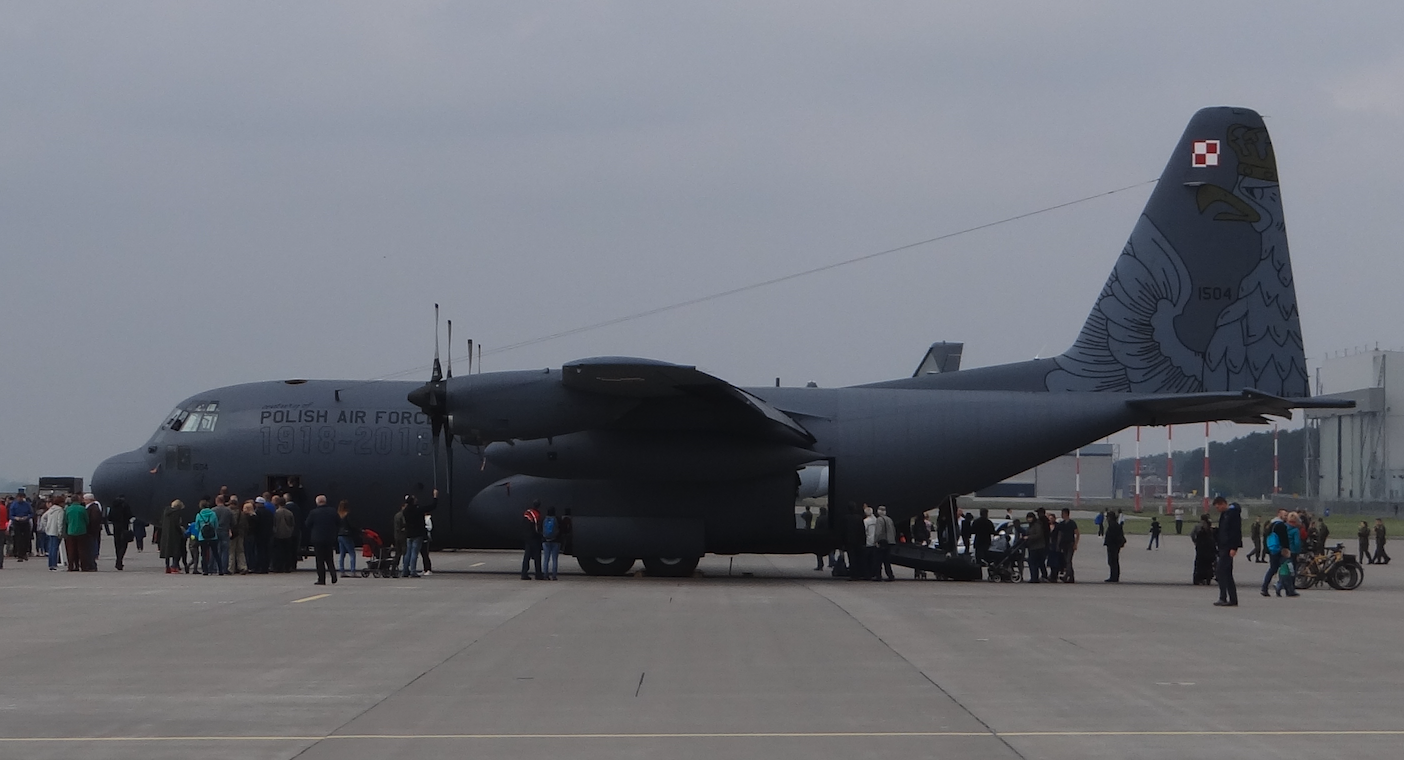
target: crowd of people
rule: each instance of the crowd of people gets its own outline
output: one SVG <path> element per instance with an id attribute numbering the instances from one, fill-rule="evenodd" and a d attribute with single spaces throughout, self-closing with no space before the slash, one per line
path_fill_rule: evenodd
<path id="1" fill-rule="evenodd" d="M 106 508 L 91 494 L 58 494 L 30 502 L 25 489 L 21 487 L 16 494 L 0 503 L 0 530 L 6 538 L 0 556 L 1 568 L 7 555 L 17 562 L 24 562 L 34 557 L 46 558 L 50 571 L 57 571 L 61 563 L 71 572 L 96 572 L 103 536 L 114 538 L 115 568 L 122 571 L 128 548 L 134 539 L 140 549 L 144 548 L 147 526 L 133 515 L 125 499 L 119 497 Z"/>
<path id="2" fill-rule="evenodd" d="M 0 502 L 0 532 L 6 537 L 0 567 L 8 556 L 21 563 L 35 556 L 46 558 L 50 571 L 96 572 L 103 536 L 112 538 L 115 570 L 121 570 L 130 545 L 143 552 L 149 527 L 168 574 L 236 575 L 293 572 L 310 546 L 320 586 L 357 571 L 358 548 L 369 558 L 381 545 L 379 536 L 356 527 L 347 500 L 332 508 L 323 495 L 304 514 L 298 504 L 307 497 L 295 481 L 288 489 L 243 500 L 224 486 L 212 499 L 202 500 L 189 520 L 184 502 L 173 500 L 153 527 L 136 517 L 122 496 L 105 508 L 91 493 L 52 496 L 31 504 L 23 488 Z M 1026 582 L 1076 582 L 1074 563 L 1082 531 L 1066 507 L 1057 515 L 1040 507 L 1018 520 L 1009 508 L 997 524 L 983 507 L 976 514 L 953 505 L 937 510 L 935 524 L 925 514 L 897 524 L 883 506 L 851 505 L 839 518 L 843 545 L 826 556 L 833 575 L 851 580 L 893 581 L 891 548 L 904 542 L 971 557 L 983 569 L 1006 557 L 1026 569 Z M 1324 552 L 1331 533 L 1327 522 L 1306 512 L 1281 509 L 1266 525 L 1260 516 L 1250 525 L 1248 562 L 1269 565 L 1260 591 L 1296 597 L 1294 568 L 1303 554 Z M 1220 586 L 1220 606 L 1237 605 L 1232 561 L 1243 544 L 1241 508 L 1219 496 L 1212 502 L 1219 519 L 1203 513 L 1189 535 L 1194 549 L 1192 583 Z M 571 553 L 572 529 L 570 510 L 561 515 L 535 501 L 522 518 L 522 579 L 557 580 L 560 553 Z M 393 542 L 379 559 L 391 558 L 397 575 L 414 578 L 432 574 L 430 547 L 438 491 L 427 505 L 407 495 L 393 519 Z M 1092 520 L 1106 552 L 1109 582 L 1120 582 L 1120 553 L 1126 544 L 1123 513 L 1105 509 Z M 1357 531 L 1361 562 L 1388 564 L 1386 525 L 1377 517 L 1373 526 L 1362 520 Z M 1158 549 L 1162 531 L 1158 518 L 1152 516 L 1147 550 Z M 817 515 L 806 509 L 804 520 L 808 528 L 829 517 L 824 509 Z M 825 555 L 818 554 L 815 570 L 825 570 Z M 1178 534 L 1184 510 L 1174 512 Z"/>
<path id="3" fill-rule="evenodd" d="M 92 494 L 56 495 L 31 504 L 24 488 L 0 501 L 0 534 L 5 538 L 0 554 L 0 569 L 7 556 L 20 563 L 35 557 L 46 557 L 50 571 L 96 572 L 104 536 L 112 538 L 115 570 L 123 570 L 125 557 L 133 543 L 138 553 L 145 550 L 147 535 L 162 558 L 166 574 L 237 575 L 294 572 L 308 547 L 314 559 L 319 585 L 337 582 L 339 574 L 356 573 L 357 558 L 365 533 L 353 523 L 348 502 L 342 500 L 334 510 L 321 495 L 304 514 L 296 499 L 306 498 L 295 482 L 289 489 L 244 500 L 224 487 L 211 499 L 202 499 L 192 517 L 180 499 L 165 507 L 157 523 L 151 526 L 134 515 L 124 497 L 118 497 L 104 507 Z M 438 491 L 434 492 L 435 501 L 421 507 L 413 496 L 407 496 L 394 520 L 394 557 L 403 561 L 402 576 L 415 577 L 432 572 L 429 543 Z"/>

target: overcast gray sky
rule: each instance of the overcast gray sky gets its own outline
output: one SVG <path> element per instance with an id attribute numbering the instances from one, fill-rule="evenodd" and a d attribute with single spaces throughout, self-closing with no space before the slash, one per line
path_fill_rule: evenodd
<path id="1" fill-rule="evenodd" d="M 0 5 L 0 272 L 5 286 L 0 331 L 6 366 L 0 392 L 0 476 L 87 475 L 103 457 L 139 446 L 180 399 L 217 385 L 295 377 L 372 379 L 428 363 L 433 344 L 431 303 L 440 302 L 463 338 L 498 346 L 915 241 L 1158 176 L 1189 115 L 1204 105 L 1247 105 L 1267 115 L 1277 149 L 1309 359 L 1356 345 L 1404 346 L 1398 234 L 1404 155 L 1404 8 L 1398 3 L 586 3 L 44 3 Z M 488 357 L 487 370 L 559 365 L 576 357 L 619 353 L 690 363 L 739 384 L 850 384 L 908 375 L 932 340 L 965 340 L 967 367 L 1058 353 L 1073 340 L 1150 190 L 1148 186 L 1058 212 L 664 315 Z"/>

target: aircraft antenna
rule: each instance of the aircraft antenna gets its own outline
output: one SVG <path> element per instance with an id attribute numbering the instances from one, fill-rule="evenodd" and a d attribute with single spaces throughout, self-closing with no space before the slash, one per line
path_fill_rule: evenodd
<path id="1" fill-rule="evenodd" d="M 446 486 L 448 504 L 449 530 L 453 534 L 454 526 L 454 483 L 453 450 L 455 438 L 453 427 L 453 415 L 448 413 L 447 392 L 447 379 L 452 379 L 452 321 L 448 319 L 447 324 L 448 358 L 448 371 L 444 386 L 444 424 L 445 428 Z"/>

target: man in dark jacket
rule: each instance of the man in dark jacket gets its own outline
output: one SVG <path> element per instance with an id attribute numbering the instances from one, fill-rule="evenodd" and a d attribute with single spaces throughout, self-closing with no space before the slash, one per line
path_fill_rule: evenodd
<path id="1" fill-rule="evenodd" d="M 424 515 L 435 510 L 437 506 L 438 490 L 432 490 L 433 500 L 426 506 L 419 505 L 416 498 L 412 495 L 406 496 L 405 506 L 402 513 L 404 518 L 406 541 L 406 549 L 402 564 L 402 577 L 422 577 L 418 571 L 419 554 L 427 534 Z"/>
<path id="2" fill-rule="evenodd" d="M 259 497 L 250 519 L 253 525 L 252 548 L 250 559 L 250 573 L 267 574 L 270 570 L 274 525 L 274 513 L 267 507 L 268 501 Z M 250 543 L 246 543 L 246 550 L 250 547 Z"/>
<path id="3" fill-rule="evenodd" d="M 987 508 L 981 507 L 979 517 L 972 522 L 971 531 L 976 559 L 979 564 L 984 565 L 987 561 L 988 553 L 992 543 L 992 539 L 996 532 L 993 522 L 989 517 Z"/>
<path id="4" fill-rule="evenodd" d="M 1108 511 L 1104 520 L 1105 527 L 1104 544 L 1106 550 L 1109 569 L 1109 576 L 1104 582 L 1119 582 L 1120 571 L 1119 554 L 1126 541 L 1119 511 Z"/>
<path id="5" fill-rule="evenodd" d="M 1233 565 L 1237 550 L 1243 546 L 1241 510 L 1237 503 L 1230 504 L 1223 496 L 1215 497 L 1213 504 L 1220 516 L 1216 532 L 1216 540 L 1218 556 L 1216 571 L 1220 597 L 1215 606 L 1238 606 L 1237 592 L 1233 574 Z"/>
<path id="6" fill-rule="evenodd" d="M 314 553 L 316 570 L 318 578 L 314 585 L 326 585 L 326 577 L 329 572 L 332 584 L 338 583 L 334 563 L 334 556 L 340 519 L 335 510 L 329 506 L 325 495 L 318 495 L 316 499 L 316 507 L 309 512 L 305 524 L 305 529 Z"/>
<path id="7" fill-rule="evenodd" d="M 109 508 L 107 518 L 109 532 L 113 539 L 115 558 L 115 570 L 124 570 L 124 559 L 128 546 L 132 539 L 131 522 L 133 515 L 129 505 L 124 495 L 118 495 L 113 501 Z"/>
<path id="8" fill-rule="evenodd" d="M 82 571 L 97 571 L 97 562 L 100 544 L 104 529 L 106 516 L 101 504 L 92 493 L 84 494 L 84 500 L 88 514 L 87 543 L 84 548 Z"/>

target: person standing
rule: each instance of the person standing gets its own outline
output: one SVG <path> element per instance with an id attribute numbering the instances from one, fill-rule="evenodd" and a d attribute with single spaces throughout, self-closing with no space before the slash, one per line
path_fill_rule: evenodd
<path id="1" fill-rule="evenodd" d="M 350 556 L 351 573 L 354 575 L 356 571 L 356 552 L 355 539 L 358 534 L 357 530 L 349 516 L 349 502 L 341 499 L 337 508 L 338 521 L 337 536 L 337 569 L 339 573 L 345 574 L 345 557 Z"/>
<path id="2" fill-rule="evenodd" d="M 1066 583 L 1075 583 L 1075 573 L 1073 565 L 1073 558 L 1080 542 L 1080 531 L 1076 521 L 1071 518 L 1071 510 L 1064 507 L 1061 511 L 1061 518 L 1054 535 L 1054 541 L 1062 556 L 1063 570 L 1061 579 Z"/>
<path id="3" fill-rule="evenodd" d="M 1107 516 L 1107 510 L 1101 510 L 1094 518 L 1094 523 L 1097 528 L 1097 537 L 1103 537 L 1105 532 L 1105 523 Z"/>
<path id="4" fill-rule="evenodd" d="M 275 496 L 273 500 L 274 506 L 272 561 L 271 572 L 278 573 L 291 573 L 294 568 L 293 556 L 296 550 L 296 516 L 288 506 L 285 497 Z"/>
<path id="5" fill-rule="evenodd" d="M 195 517 L 194 525 L 199 561 L 199 573 L 206 576 L 218 573 L 217 563 L 218 543 L 218 518 L 209 501 L 201 499 L 200 508 Z"/>
<path id="6" fill-rule="evenodd" d="M 524 511 L 522 523 L 522 536 L 524 551 L 520 579 L 530 581 L 529 570 L 531 563 L 535 562 L 535 580 L 544 580 L 541 566 L 542 550 L 541 516 L 539 511 L 540 501 L 533 501 L 532 507 Z"/>
<path id="7" fill-rule="evenodd" d="M 180 500 L 173 500 L 162 514 L 160 522 L 157 526 L 155 539 L 159 550 L 160 556 L 165 562 L 166 574 L 175 574 L 180 572 L 180 565 L 184 552 L 185 532 L 181 517 L 185 506 Z"/>
<path id="8" fill-rule="evenodd" d="M 558 580 L 558 567 L 561 548 L 560 539 L 561 535 L 560 522 L 556 515 L 555 508 L 550 506 L 547 510 L 542 522 L 542 539 L 544 574 L 547 580 Z"/>
<path id="9" fill-rule="evenodd" d="M 432 561 L 430 556 L 433 545 L 433 535 L 434 527 L 432 515 L 426 514 L 424 518 L 425 528 L 425 533 L 423 542 L 421 545 L 419 554 L 423 569 L 423 575 L 428 576 L 432 576 Z"/>
<path id="10" fill-rule="evenodd" d="M 880 568 L 877 561 L 878 556 L 877 549 L 878 527 L 879 523 L 872 508 L 865 503 L 863 507 L 863 515 L 864 541 L 861 577 L 870 580 L 880 578 Z M 953 551 L 953 543 L 948 532 L 943 529 L 941 519 L 938 515 L 938 533 L 941 537 L 946 550 Z M 945 522 L 946 527 L 949 528 L 949 522 Z"/>
<path id="11" fill-rule="evenodd" d="M 33 531 L 34 510 L 26 495 L 25 489 L 21 487 L 17 491 L 16 497 L 9 504 L 7 517 L 13 555 L 17 562 L 27 561 L 30 551 L 31 538 Z M 3 553 L 3 541 L 0 541 L 0 553 Z"/>
<path id="12" fill-rule="evenodd" d="M 1223 496 L 1215 497 L 1213 504 L 1220 515 L 1216 533 L 1216 541 L 1218 556 L 1216 574 L 1219 587 L 1219 600 L 1215 602 L 1215 606 L 1238 606 L 1237 590 L 1233 570 L 1233 566 L 1237 551 L 1243 546 L 1241 508 L 1236 502 L 1230 504 Z"/>
<path id="13" fill-rule="evenodd" d="M 1105 528 L 1104 545 L 1106 549 L 1109 569 L 1109 576 L 1104 582 L 1118 583 L 1120 578 L 1120 568 L 1119 555 L 1126 542 L 1119 512 L 1108 511 L 1105 521 Z"/>
<path id="14" fill-rule="evenodd" d="M 86 571 L 97 572 L 97 562 L 100 551 L 101 541 L 106 525 L 106 514 L 102 504 L 95 497 L 92 493 L 85 493 L 83 499 L 89 514 L 88 530 L 89 542 Z"/>
<path id="15" fill-rule="evenodd" d="M 1048 538 L 1046 521 L 1034 512 L 1030 512 L 1025 516 L 1028 522 L 1025 535 L 1029 570 L 1029 583 L 1040 583 L 1042 578 L 1047 577 L 1046 559 Z"/>
<path id="16" fill-rule="evenodd" d="M 229 496 L 216 497 L 216 504 L 213 510 L 216 521 L 215 566 L 219 576 L 226 576 L 230 574 L 230 556 L 232 549 L 233 537 L 236 531 L 235 520 L 235 515 L 228 502 Z"/>
<path id="17" fill-rule="evenodd" d="M 1367 521 L 1361 521 L 1360 526 L 1357 532 L 1359 561 L 1373 563 L 1373 559 L 1369 552 L 1370 529 Z"/>
<path id="18" fill-rule="evenodd" d="M 1216 539 L 1213 525 L 1208 514 L 1202 514 L 1198 523 L 1191 532 L 1190 537 L 1195 550 L 1193 570 L 1193 585 L 1208 585 L 1214 580 L 1217 555 Z"/>
<path id="19" fill-rule="evenodd" d="M 47 550 L 49 571 L 57 571 L 60 554 L 60 545 L 65 534 L 65 509 L 58 499 L 54 499 L 43 516 L 46 538 L 48 542 Z"/>
<path id="20" fill-rule="evenodd" d="M 407 496 L 403 512 L 406 541 L 406 551 L 403 558 L 402 576 L 418 578 L 422 576 L 418 571 L 419 554 L 427 534 L 425 519 L 426 514 L 433 512 L 437 507 L 438 490 L 432 490 L 433 499 L 428 506 L 420 505 L 412 495 Z"/>
<path id="21" fill-rule="evenodd" d="M 88 512 L 76 493 L 69 496 L 69 504 L 64 508 L 65 522 L 64 532 L 65 538 L 65 550 L 68 562 L 67 571 L 72 572 L 82 571 L 88 550 L 85 546 L 88 542 Z"/>
<path id="22" fill-rule="evenodd" d="M 133 517 L 131 509 L 124 495 L 119 494 L 113 501 L 108 510 L 107 519 L 108 529 L 113 540 L 115 559 L 115 569 L 119 571 L 124 570 L 124 558 L 131 540 L 131 522 Z"/>
<path id="23" fill-rule="evenodd" d="M 329 506 L 325 495 L 318 495 L 315 502 L 316 506 L 309 512 L 305 522 L 305 530 L 313 549 L 317 579 L 314 585 L 326 585 L 328 573 L 333 584 L 337 583 L 338 578 L 333 558 L 337 542 L 340 519 L 337 511 Z"/>
<path id="24" fill-rule="evenodd" d="M 1380 517 L 1375 520 L 1374 533 L 1376 543 L 1373 558 L 1373 562 L 1377 564 L 1389 564 L 1390 558 L 1384 548 L 1387 540 L 1386 529 Z"/>
<path id="25" fill-rule="evenodd" d="M 1152 517 L 1152 522 L 1149 528 L 1149 540 L 1147 550 L 1151 550 L 1153 548 L 1158 549 L 1162 530 L 1162 526 L 1158 521 L 1158 517 Z"/>
<path id="26" fill-rule="evenodd" d="M 1185 510 L 1181 507 L 1176 507 L 1174 510 L 1175 526 L 1176 534 L 1181 536 L 1184 519 Z"/>
<path id="27" fill-rule="evenodd" d="M 890 560 L 891 546 L 897 542 L 897 533 L 894 521 L 889 517 L 885 506 L 880 505 L 875 516 L 877 529 L 875 546 L 876 556 L 873 581 L 881 581 L 885 572 L 887 581 L 894 581 L 895 577 Z"/>
<path id="28" fill-rule="evenodd" d="M 408 500 L 402 504 L 392 520 L 392 544 L 395 556 L 399 557 L 402 562 L 407 548 L 407 542 L 404 511 L 408 505 Z"/>
<path id="29" fill-rule="evenodd" d="M 1248 554 L 1247 559 L 1251 562 L 1256 563 L 1260 563 L 1264 562 L 1262 548 L 1262 525 L 1261 516 L 1256 516 L 1250 530 L 1250 538 L 1253 544 L 1253 551 Z"/>
<path id="30" fill-rule="evenodd" d="M 236 500 L 228 504 L 232 513 L 232 527 L 230 537 L 230 573 L 239 575 L 247 574 L 249 568 L 247 560 L 248 554 L 246 538 L 252 530 L 252 515 L 253 501 L 245 501 L 242 505 Z"/>
<path id="31" fill-rule="evenodd" d="M 973 514 L 969 512 L 963 512 L 960 522 L 960 535 L 965 554 L 968 556 L 971 554 L 971 545 L 973 533 Z"/>
<path id="32" fill-rule="evenodd" d="M 138 553 L 144 552 L 144 548 L 147 535 L 147 530 L 148 524 L 139 517 L 133 517 L 133 537 Z"/>
<path id="33" fill-rule="evenodd" d="M 989 551 L 995 531 L 994 524 L 988 515 L 988 508 L 981 507 L 978 518 L 973 521 L 971 530 L 974 549 L 977 562 L 982 566 L 987 564 Z"/>
<path id="34" fill-rule="evenodd" d="M 1270 566 L 1266 573 L 1260 590 L 1262 596 L 1269 596 L 1269 585 L 1274 581 L 1283 562 L 1290 556 L 1289 544 L 1289 527 L 1286 521 L 1287 513 L 1286 508 L 1279 508 L 1276 515 L 1264 529 L 1264 542 Z"/>
<path id="35" fill-rule="evenodd" d="M 253 512 L 250 516 L 252 532 L 246 540 L 246 551 L 250 552 L 249 565 L 250 573 L 266 574 L 270 571 L 271 561 L 271 550 L 274 539 L 274 512 L 268 506 L 268 501 L 259 502 L 260 497 L 255 500 Z"/>

